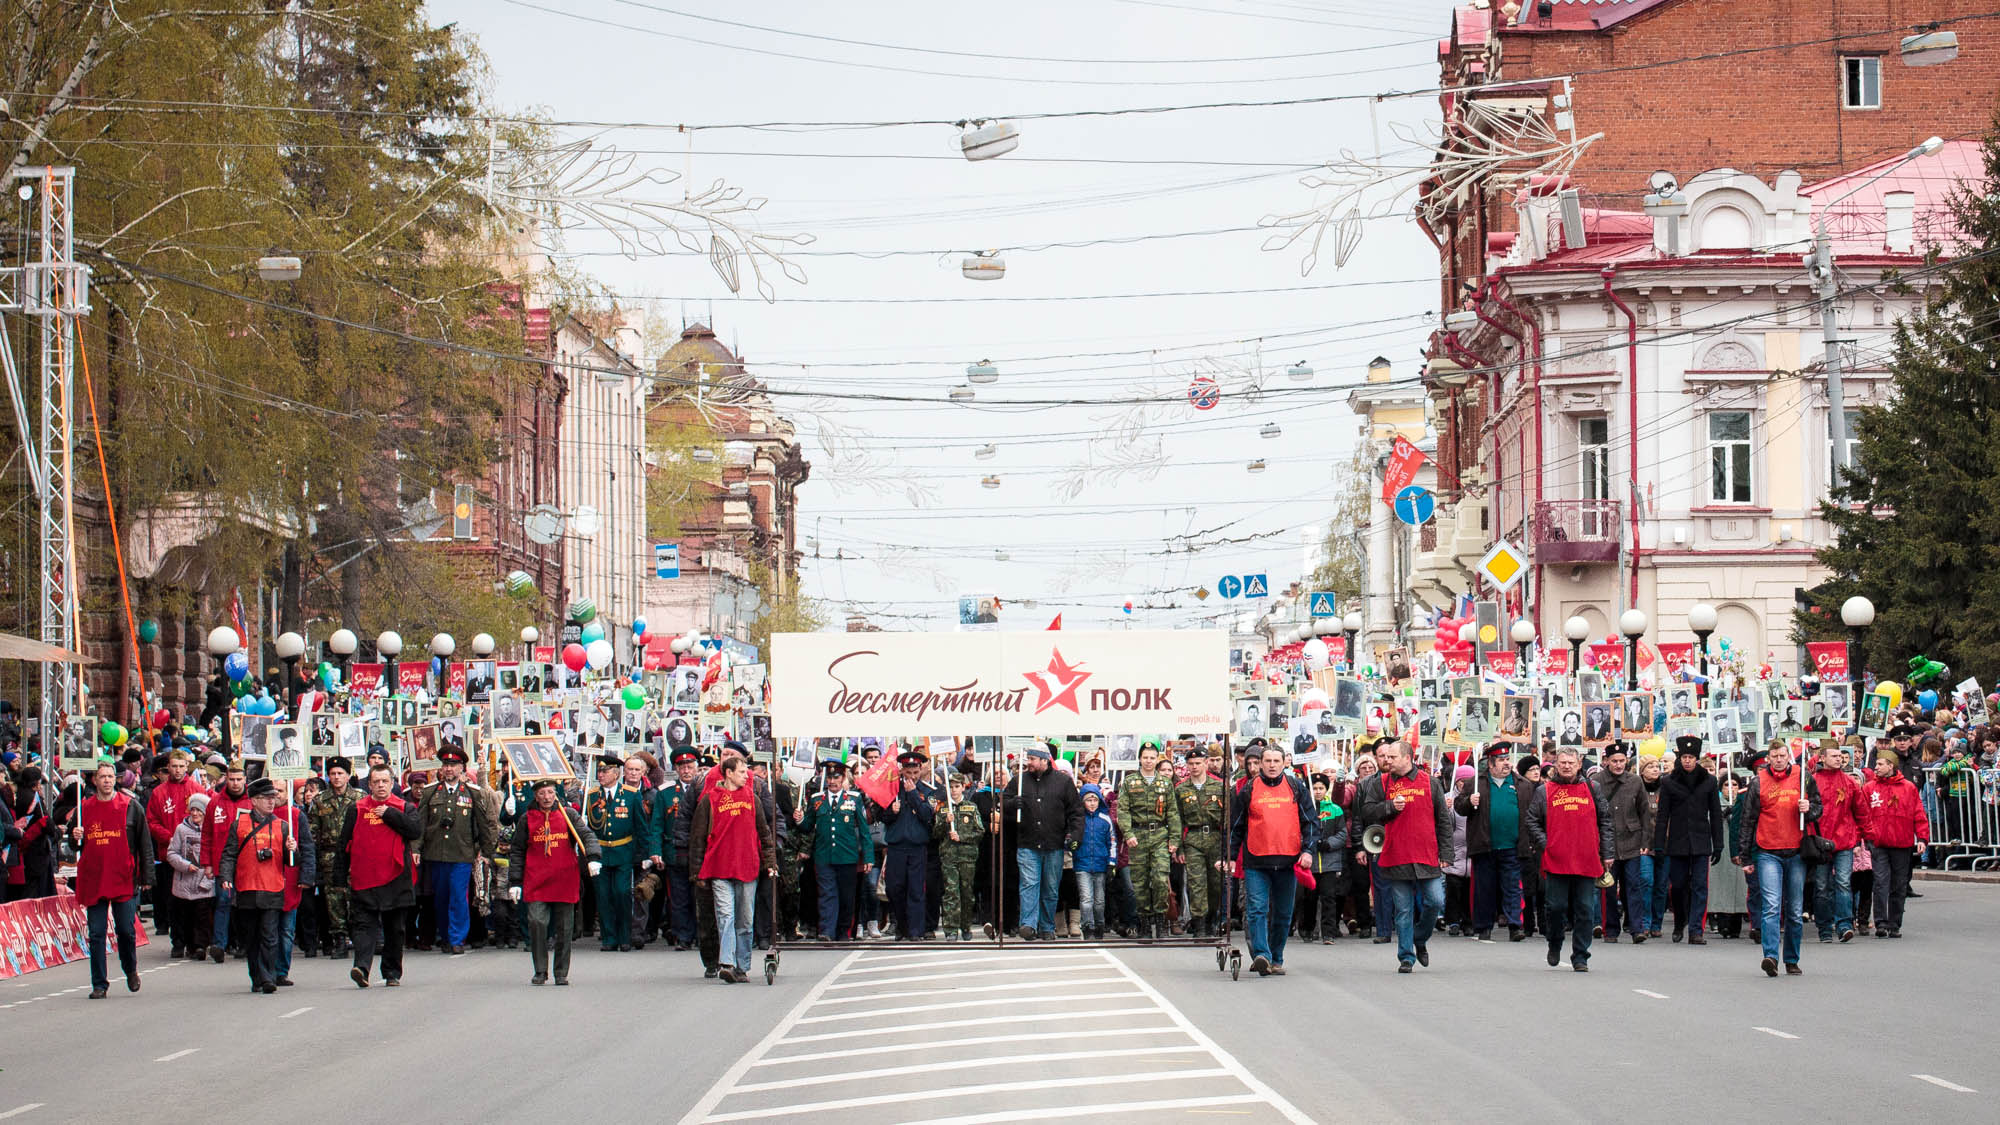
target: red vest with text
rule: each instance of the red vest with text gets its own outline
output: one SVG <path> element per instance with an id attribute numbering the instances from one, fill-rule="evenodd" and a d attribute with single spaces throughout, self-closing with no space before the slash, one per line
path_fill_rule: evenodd
<path id="1" fill-rule="evenodd" d="M 1777 851 L 1798 849 L 1804 833 L 1800 819 L 1801 776 L 1796 766 L 1781 776 L 1776 775 L 1767 766 L 1759 768 L 1759 812 L 1755 836 L 1756 847 L 1764 850 Z"/>
<path id="2" fill-rule="evenodd" d="M 1249 784 L 1250 802 L 1245 850 L 1248 854 L 1256 856 L 1298 856 L 1303 848 L 1296 797 L 1288 778 L 1281 775 L 1276 785 L 1265 784 L 1261 776 L 1253 779 Z"/>
<path id="3" fill-rule="evenodd" d="M 718 786 L 710 791 L 706 798 L 710 803 L 710 820 L 705 853 L 698 878 L 754 881 L 759 875 L 760 849 L 756 823 L 756 797 L 750 785 L 746 784 L 739 789 L 731 790 Z"/>
<path id="4" fill-rule="evenodd" d="M 79 904 L 86 906 L 101 902 L 122 901 L 134 896 L 135 862 L 126 832 L 130 798 L 120 792 L 107 801 L 92 795 L 80 803 L 79 814 L 84 833 L 83 847 L 77 868 L 76 894 Z"/>
<path id="5" fill-rule="evenodd" d="M 1437 867 L 1440 863 L 1431 775 L 1419 767 L 1401 778 L 1386 772 L 1381 774 L 1385 799 L 1391 802 L 1400 795 L 1406 802 L 1401 812 L 1386 823 L 1385 847 L 1376 862 L 1384 869 L 1413 864 Z"/>
<path id="6" fill-rule="evenodd" d="M 1593 794 L 1587 782 L 1580 778 L 1568 784 L 1552 779 L 1544 783 L 1546 813 L 1544 822 L 1547 842 L 1542 859 L 1542 871 L 1549 875 L 1581 876 L 1596 879 L 1603 874 L 1598 818 Z"/>
<path id="7" fill-rule="evenodd" d="M 386 885 L 398 878 L 406 868 L 408 841 L 383 821 L 381 809 L 388 808 L 407 811 L 407 805 L 402 799 L 392 796 L 380 802 L 371 797 L 362 797 L 355 805 L 355 824 L 349 854 L 349 884 L 353 890 L 366 890 Z"/>
<path id="8" fill-rule="evenodd" d="M 580 896 L 577 856 L 569 824 L 560 808 L 545 810 L 534 806 L 525 813 L 525 823 L 528 835 L 523 874 L 523 900 L 530 902 L 578 903 Z"/>
<path id="9" fill-rule="evenodd" d="M 283 894 L 286 888 L 285 862 L 288 839 L 285 818 L 275 812 L 269 821 L 259 827 L 254 822 L 254 814 L 247 809 L 240 812 L 232 828 L 238 841 L 234 883 L 236 893 L 255 892 L 269 892 Z M 259 850 L 270 851 L 270 859 L 258 859 Z"/>

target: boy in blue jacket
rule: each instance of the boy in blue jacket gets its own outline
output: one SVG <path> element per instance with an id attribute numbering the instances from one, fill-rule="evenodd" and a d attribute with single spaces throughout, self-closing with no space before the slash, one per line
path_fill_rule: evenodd
<path id="1" fill-rule="evenodd" d="M 1115 829 L 1111 815 L 1104 807 L 1102 789 L 1096 784 L 1086 784 L 1080 789 L 1084 814 L 1082 835 L 1073 858 L 1084 939 L 1099 940 L 1103 939 L 1107 871 L 1112 865 Z"/>

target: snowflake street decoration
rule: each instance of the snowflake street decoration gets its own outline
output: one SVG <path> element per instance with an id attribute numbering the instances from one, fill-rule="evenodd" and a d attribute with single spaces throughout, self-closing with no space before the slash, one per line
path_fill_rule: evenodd
<path id="1" fill-rule="evenodd" d="M 688 251 L 705 255 L 731 292 L 739 292 L 746 265 L 758 292 L 767 302 L 775 299 L 772 270 L 802 285 L 807 280 L 804 269 L 784 255 L 815 240 L 810 234 L 768 234 L 755 229 L 754 218 L 768 201 L 718 179 L 699 192 L 684 191 L 680 200 L 648 198 L 644 192 L 682 180 L 680 173 L 639 165 L 635 155 L 589 138 L 564 144 L 512 152 L 495 158 L 489 177 L 476 186 L 487 203 L 503 214 L 527 216 L 547 224 L 559 240 L 564 230 L 598 227 L 612 234 L 627 257 L 668 253 L 666 235 Z"/>
<path id="2" fill-rule="evenodd" d="M 1578 139 L 1558 131 L 1545 115 L 1542 97 L 1459 98 L 1457 118 L 1446 131 L 1427 126 L 1428 137 L 1402 122 L 1389 126 L 1399 140 L 1428 154 L 1426 164 L 1391 164 L 1343 150 L 1338 159 L 1302 177 L 1300 183 L 1315 193 L 1316 205 L 1290 214 L 1265 216 L 1258 225 L 1274 230 L 1261 247 L 1267 251 L 1285 250 L 1304 241 L 1307 250 L 1301 261 L 1301 275 L 1312 273 L 1324 250 L 1330 250 L 1336 268 L 1344 267 L 1361 240 L 1363 223 L 1401 213 L 1408 197 L 1415 193 L 1414 211 L 1433 224 L 1483 186 L 1526 182 L 1537 177 L 1565 177 L 1602 132 Z"/>
<path id="3" fill-rule="evenodd" d="M 815 476 L 827 478 L 836 487 L 853 486 L 884 496 L 902 494 L 914 509 L 935 505 L 939 497 L 936 487 L 911 473 L 869 446 L 872 436 L 858 429 L 844 426 L 829 419 L 828 413 L 812 405 L 807 412 L 815 420 L 817 442 L 825 454 L 824 460 L 815 460 Z"/>

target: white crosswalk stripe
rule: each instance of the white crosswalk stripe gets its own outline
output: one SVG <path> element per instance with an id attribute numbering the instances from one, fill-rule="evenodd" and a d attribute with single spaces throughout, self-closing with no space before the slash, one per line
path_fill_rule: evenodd
<path id="1" fill-rule="evenodd" d="M 1249 1122 L 1306 1122 L 1310 1120 L 1220 1048 L 1152 987 L 1107 950 L 1058 955 L 1017 955 L 992 958 L 856 951 L 835 967 L 763 1040 L 725 1073 L 683 1119 L 683 1124 L 811 1119 L 818 1125 L 896 1120 L 958 1125 L 1095 1117 L 1137 1121 L 1220 1113 Z M 1018 974 L 1035 978 L 1025 990 L 1005 980 Z"/>

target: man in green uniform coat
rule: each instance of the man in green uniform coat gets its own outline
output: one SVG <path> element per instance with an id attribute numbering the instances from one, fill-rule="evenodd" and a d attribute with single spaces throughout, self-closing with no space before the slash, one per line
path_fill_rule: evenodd
<path id="1" fill-rule="evenodd" d="M 329 787 L 313 798 L 307 809 L 307 819 L 317 854 L 327 866 L 320 868 L 321 878 L 316 891 L 325 906 L 326 924 L 320 932 L 322 947 L 328 957 L 339 956 L 348 951 L 348 888 L 345 875 L 348 865 L 341 851 L 340 839 L 348 811 L 361 796 L 352 786 L 352 764 L 346 757 L 333 757 L 326 764 Z"/>
<path id="2" fill-rule="evenodd" d="M 1171 855 L 1178 852 L 1182 829 L 1178 805 L 1173 799 L 1172 774 L 1159 770 L 1160 750 L 1151 740 L 1141 745 L 1139 773 L 1125 780 L 1118 791 L 1117 827 L 1129 850 L 1131 875 L 1140 921 L 1140 936 L 1157 939 L 1164 935 L 1166 912 L 1171 893 L 1170 878 Z"/>
<path id="3" fill-rule="evenodd" d="M 821 762 L 825 786 L 805 803 L 799 823 L 799 837 L 810 840 L 818 890 L 819 940 L 851 940 L 861 876 L 871 871 L 875 857 L 873 838 L 863 797 L 847 787 L 848 766 L 837 759 Z"/>
<path id="4" fill-rule="evenodd" d="M 624 783 L 624 762 L 615 755 L 605 754 L 597 759 L 598 790 L 586 796 L 586 822 L 600 843 L 602 866 L 595 880 L 600 930 L 601 950 L 632 951 L 631 902 L 633 866 L 639 857 L 657 854 L 659 848 L 645 814 L 645 798 L 639 787 Z"/>
<path id="5" fill-rule="evenodd" d="M 943 894 L 941 900 L 941 927 L 945 941 L 958 941 L 969 937 L 969 923 L 975 913 L 980 847 L 986 824 L 978 805 L 968 793 L 966 774 L 954 771 L 948 776 L 948 802 L 943 814 L 934 821 L 943 874 Z"/>
<path id="6" fill-rule="evenodd" d="M 1174 801 L 1184 833 L 1181 844 L 1192 918 L 1189 934 L 1203 938 L 1212 935 L 1212 912 L 1221 906 L 1223 873 L 1215 866 L 1222 857 L 1228 803 L 1222 781 L 1209 775 L 1209 750 L 1198 743 L 1188 754 L 1188 776 L 1174 788 Z"/>

